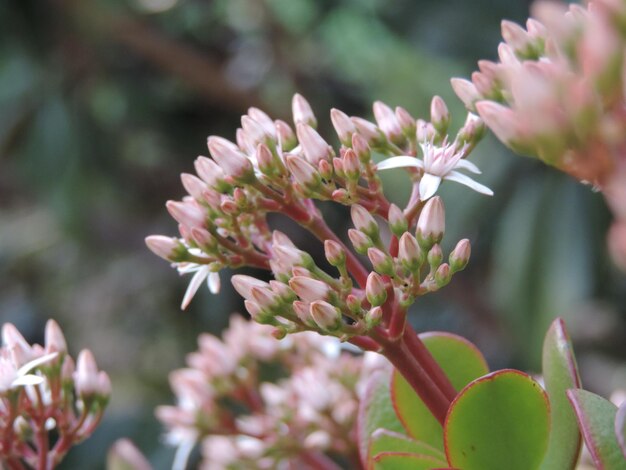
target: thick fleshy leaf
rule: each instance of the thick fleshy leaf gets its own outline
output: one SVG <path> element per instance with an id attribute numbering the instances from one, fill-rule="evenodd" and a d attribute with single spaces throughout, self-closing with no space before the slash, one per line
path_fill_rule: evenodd
<path id="1" fill-rule="evenodd" d="M 618 444 L 615 432 L 615 420 L 617 407 L 607 400 L 597 395 L 582 389 L 567 390 L 567 395 L 573 407 L 587 447 L 597 468 L 601 470 L 626 470 L 626 460 Z"/>
<path id="2" fill-rule="evenodd" d="M 378 454 L 383 453 L 396 452 L 418 454 L 432 457 L 439 460 L 445 465 L 446 461 L 445 455 L 442 451 L 422 442 L 417 441 L 404 434 L 394 432 L 384 429 L 377 429 L 371 437 L 371 442 L 369 451 L 370 455 L 370 463 L 372 463 L 372 458 Z"/>
<path id="3" fill-rule="evenodd" d="M 357 420 L 357 439 L 359 448 L 359 452 L 364 468 L 367 464 L 372 434 L 378 429 L 381 428 L 401 434 L 404 430 L 397 417 L 391 402 L 389 386 L 391 370 L 385 370 L 383 371 L 378 371 L 369 378 L 362 400 L 360 402 Z"/>
<path id="4" fill-rule="evenodd" d="M 455 389 L 460 391 L 463 387 L 473 380 L 484 375 L 489 371 L 486 361 L 478 349 L 471 343 L 464 338 L 448 333 L 433 332 L 419 335 L 420 338 L 449 378 Z M 439 449 L 443 450 L 443 429 L 419 397 L 402 376 L 395 370 L 392 377 L 391 392 L 393 404 L 400 420 L 409 434 L 416 440 L 426 443 Z"/>
<path id="5" fill-rule="evenodd" d="M 447 465 L 443 462 L 430 456 L 416 454 L 397 452 L 386 452 L 378 454 L 374 458 L 374 470 L 430 470 L 434 467 L 444 465 Z"/>
<path id="6" fill-rule="evenodd" d="M 619 445 L 625 458 L 626 458 L 626 402 L 622 403 L 617 412 L 615 422 L 615 427 L 616 437 Z"/>
<path id="7" fill-rule="evenodd" d="M 563 320 L 557 317 L 550 327 L 544 340 L 542 361 L 544 382 L 550 401 L 551 429 L 548 450 L 541 466 L 542 470 L 564 470 L 574 468 L 578 459 L 582 440 L 574 412 L 567 398 L 566 391 L 573 388 L 580 388 L 581 384 L 573 351 Z"/>
<path id="8" fill-rule="evenodd" d="M 447 414 L 445 425 L 445 449 L 449 464 L 467 470 L 503 469 L 512 470 L 531 470 L 539 468 L 544 457 L 548 444 L 550 423 L 548 397 L 539 384 L 526 374 L 511 369 L 493 372 L 470 383 L 454 400 Z"/>

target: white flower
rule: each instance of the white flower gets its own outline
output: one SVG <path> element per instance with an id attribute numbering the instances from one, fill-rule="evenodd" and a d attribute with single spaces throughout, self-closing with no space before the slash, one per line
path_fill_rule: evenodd
<path id="1" fill-rule="evenodd" d="M 458 150 L 455 145 L 445 143 L 440 147 L 428 142 L 420 143 L 423 153 L 423 160 L 412 156 L 396 156 L 387 159 L 377 165 L 377 170 L 405 167 L 421 168 L 424 172 L 419 184 L 420 200 L 425 201 L 434 195 L 443 180 L 454 181 L 469 187 L 482 194 L 493 195 L 493 191 L 457 170 L 466 170 L 472 173 L 481 174 L 480 170 L 472 163 L 463 158 L 465 148 Z"/>
<path id="2" fill-rule="evenodd" d="M 4 350 L 5 354 L 0 355 L 0 395 L 9 391 L 25 385 L 37 385 L 44 382 L 44 378 L 38 375 L 30 374 L 28 372 L 37 367 L 52 360 L 58 356 L 58 352 L 43 355 L 33 360 L 18 368 L 14 360 L 12 360 L 7 350 Z"/>
<path id="3" fill-rule="evenodd" d="M 191 279 L 182 301 L 181 308 L 183 311 L 189 304 L 198 290 L 203 281 L 206 279 L 208 288 L 212 294 L 216 294 L 220 291 L 221 285 L 219 274 L 220 273 L 212 271 L 212 264 L 201 264 L 186 262 L 177 264 L 177 269 L 180 274 L 195 273 Z M 193 252 L 193 248 L 188 251 Z"/>

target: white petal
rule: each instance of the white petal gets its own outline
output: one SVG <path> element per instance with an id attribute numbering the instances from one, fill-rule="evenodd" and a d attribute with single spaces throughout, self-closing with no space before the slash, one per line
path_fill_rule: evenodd
<path id="1" fill-rule="evenodd" d="M 415 157 L 411 156 L 397 156 L 386 159 L 377 164 L 377 170 L 382 170 L 396 168 L 404 167 L 408 167 L 423 168 L 423 162 L 419 159 Z"/>
<path id="2" fill-rule="evenodd" d="M 204 280 L 209 273 L 209 269 L 208 266 L 204 266 L 197 271 L 192 278 L 186 291 L 181 305 L 182 310 L 186 309 L 195 294 Z"/>
<path id="3" fill-rule="evenodd" d="M 37 385 L 43 383 L 44 381 L 43 377 L 38 376 L 29 374 L 16 378 L 11 384 L 12 389 L 13 388 L 21 386 L 30 385 Z"/>
<path id="4" fill-rule="evenodd" d="M 42 356 L 35 359 L 25 364 L 17 370 L 17 376 L 25 376 L 28 372 L 34 368 L 46 363 L 52 360 L 58 356 L 58 352 L 54 352 Z"/>
<path id="5" fill-rule="evenodd" d="M 462 169 L 466 170 L 475 174 L 480 174 L 482 173 L 480 169 L 473 163 L 465 159 L 461 159 L 456 163 L 455 168 L 456 169 Z"/>
<path id="6" fill-rule="evenodd" d="M 216 294 L 220 292 L 221 284 L 220 277 L 218 272 L 210 272 L 207 278 L 207 283 L 209 290 L 212 294 Z"/>
<path id="7" fill-rule="evenodd" d="M 419 185 L 420 199 L 423 201 L 427 200 L 435 194 L 441 182 L 441 177 L 433 175 L 429 173 L 424 173 L 420 181 Z"/>
<path id="8" fill-rule="evenodd" d="M 444 178 L 447 180 L 453 181 L 464 185 L 482 194 L 493 196 L 493 191 L 487 187 L 475 181 L 468 176 L 458 172 L 452 171 Z"/>

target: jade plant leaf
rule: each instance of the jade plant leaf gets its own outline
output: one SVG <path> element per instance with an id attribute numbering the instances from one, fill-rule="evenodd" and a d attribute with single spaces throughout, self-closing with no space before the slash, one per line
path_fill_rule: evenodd
<path id="1" fill-rule="evenodd" d="M 384 452 L 377 455 L 373 458 L 374 470 L 430 470 L 437 466 L 446 465 L 445 461 L 442 461 L 433 457 L 424 455 L 401 452 Z"/>
<path id="2" fill-rule="evenodd" d="M 567 389 L 580 388 L 581 384 L 572 346 L 563 319 L 557 318 L 551 325 L 544 340 L 542 362 L 544 382 L 550 401 L 550 412 L 551 426 L 548 450 L 541 466 L 542 470 L 560 470 L 573 469 L 577 462 L 580 451 L 582 440 L 575 414 L 567 398 Z"/>
<path id="3" fill-rule="evenodd" d="M 418 335 L 424 344 L 447 375 L 455 389 L 459 391 L 471 381 L 488 373 L 489 369 L 487 363 L 479 350 L 470 342 L 464 338 L 450 333 L 430 332 Z M 443 450 L 443 430 L 440 424 L 431 414 L 426 406 L 402 376 L 394 370 L 391 383 L 391 393 L 393 405 L 401 422 L 410 436 L 417 440 Z"/>
<path id="4" fill-rule="evenodd" d="M 475 380 L 465 387 L 453 402 L 446 417 L 444 438 L 445 442 L 445 449 L 449 464 L 467 470 L 503 469 L 512 470 L 530 470 L 539 468 L 547 449 L 550 429 L 549 404 L 547 395 L 538 383 L 528 375 L 519 371 L 509 369 L 494 372 Z"/>
<path id="5" fill-rule="evenodd" d="M 367 467 L 367 463 L 369 455 L 369 449 L 372 434 L 379 428 L 383 428 L 393 432 L 402 433 L 404 429 L 398 419 L 391 402 L 389 386 L 391 370 L 382 370 L 374 373 L 368 380 L 362 400 L 360 402 L 357 420 L 357 440 L 359 448 L 359 454 L 364 467 Z"/>
<path id="6" fill-rule="evenodd" d="M 417 454 L 432 457 L 440 461 L 440 464 L 447 465 L 445 454 L 440 450 L 422 442 L 417 441 L 404 434 L 394 432 L 384 429 L 378 429 L 371 435 L 371 442 L 369 450 L 370 460 L 378 454 L 383 453 L 396 452 Z"/>
<path id="7" fill-rule="evenodd" d="M 619 408 L 616 415 L 615 424 L 615 430 L 618 443 L 620 447 L 625 459 L 626 457 L 626 402 L 624 402 Z"/>
<path id="8" fill-rule="evenodd" d="M 567 395 L 573 407 L 587 447 L 597 468 L 601 470 L 626 470 L 626 460 L 619 446 L 615 432 L 615 422 L 617 407 L 607 400 L 593 393 L 580 389 L 567 390 Z"/>

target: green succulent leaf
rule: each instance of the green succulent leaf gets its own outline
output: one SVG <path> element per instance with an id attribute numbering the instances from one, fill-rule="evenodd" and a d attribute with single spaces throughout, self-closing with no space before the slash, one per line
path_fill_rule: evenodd
<path id="1" fill-rule="evenodd" d="M 597 468 L 601 470 L 626 470 L 626 460 L 619 445 L 615 431 L 615 424 L 617 407 L 607 400 L 597 395 L 582 389 L 567 390 L 567 395 L 573 407 L 586 445 Z"/>
<path id="2" fill-rule="evenodd" d="M 450 333 L 430 332 L 419 335 L 424 344 L 447 375 L 456 390 L 460 390 L 471 381 L 488 373 L 489 369 L 487 363 L 479 350 L 470 342 L 464 338 Z M 391 383 L 391 395 L 393 404 L 399 419 L 410 436 L 419 441 L 443 450 L 443 430 L 440 424 L 431 414 L 427 407 L 402 376 L 394 370 Z"/>
<path id="3" fill-rule="evenodd" d="M 401 452 L 385 452 L 377 455 L 373 458 L 375 470 L 429 470 L 442 465 L 446 465 L 445 461 L 442 461 L 430 456 Z"/>
<path id="4" fill-rule="evenodd" d="M 363 464 L 366 466 L 370 455 L 369 450 L 371 443 L 371 437 L 377 429 L 382 428 L 399 434 L 403 433 L 404 429 L 397 417 L 391 402 L 389 386 L 391 370 L 385 370 L 383 371 L 378 371 L 371 376 L 367 383 L 363 398 L 360 402 L 357 420 L 357 437 L 359 449 L 359 453 Z"/>
<path id="5" fill-rule="evenodd" d="M 562 319 L 557 317 L 549 328 L 544 341 L 542 361 L 544 382 L 550 401 L 550 409 L 551 429 L 547 453 L 541 466 L 542 470 L 562 470 L 574 468 L 577 462 L 582 441 L 575 415 L 566 395 L 567 389 L 580 388 L 581 384 L 572 346 L 564 323 Z"/>
<path id="6" fill-rule="evenodd" d="M 626 402 L 624 402 L 619 408 L 616 414 L 615 425 L 615 430 L 618 443 L 620 447 L 625 459 L 626 457 Z"/>
<path id="7" fill-rule="evenodd" d="M 370 448 L 370 465 L 373 461 L 373 457 L 381 453 L 396 452 L 417 454 L 432 457 L 447 465 L 445 455 L 442 451 L 422 442 L 415 440 L 404 434 L 394 432 L 384 429 L 378 429 L 372 434 Z"/>
<path id="8" fill-rule="evenodd" d="M 548 397 L 540 385 L 529 376 L 519 371 L 508 369 L 494 372 L 475 380 L 462 390 L 449 409 L 445 424 L 445 449 L 449 464 L 467 470 L 484 470 L 497 469 L 518 470 L 531 470 L 539 468 L 546 452 L 549 438 L 550 424 Z"/>

